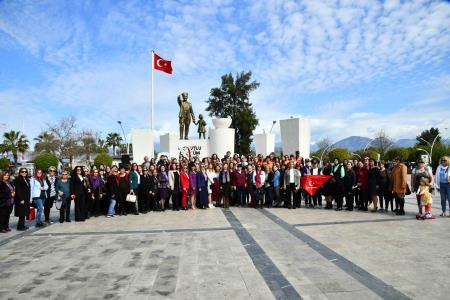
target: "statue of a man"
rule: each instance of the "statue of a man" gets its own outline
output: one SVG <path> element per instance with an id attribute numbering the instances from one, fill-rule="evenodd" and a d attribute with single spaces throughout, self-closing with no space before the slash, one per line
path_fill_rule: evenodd
<path id="1" fill-rule="evenodd" d="M 192 117 L 194 124 L 195 122 L 195 116 L 190 102 L 188 102 L 188 94 L 187 92 L 183 92 L 180 96 L 178 96 L 177 100 L 180 107 L 179 115 L 180 135 L 180 140 L 184 139 L 188 140 L 189 129 L 191 118 Z"/>

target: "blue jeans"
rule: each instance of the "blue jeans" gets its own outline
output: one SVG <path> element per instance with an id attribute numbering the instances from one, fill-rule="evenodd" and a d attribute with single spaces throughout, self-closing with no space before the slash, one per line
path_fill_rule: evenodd
<path id="1" fill-rule="evenodd" d="M 42 221 L 42 214 L 44 207 L 45 199 L 37 198 L 33 198 L 33 203 L 34 201 L 37 210 L 36 217 L 36 224 L 41 223 Z"/>
<path id="2" fill-rule="evenodd" d="M 450 208 L 450 183 L 440 183 L 440 191 L 441 203 L 442 211 L 444 214 L 447 210 L 446 207 L 447 201 L 449 204 L 449 210 Z"/>
<path id="3" fill-rule="evenodd" d="M 116 202 L 115 198 L 110 198 L 110 201 L 108 211 L 108 215 L 112 216 L 113 215 L 115 214 L 115 210 L 114 210 L 116 203 Z"/>

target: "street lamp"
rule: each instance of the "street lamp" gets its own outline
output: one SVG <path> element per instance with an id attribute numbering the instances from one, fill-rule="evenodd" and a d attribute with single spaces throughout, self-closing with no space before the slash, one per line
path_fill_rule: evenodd
<path id="1" fill-rule="evenodd" d="M 367 146 L 365 146 L 363 151 L 366 152 L 366 151 L 368 147 L 375 139 L 371 139 L 366 145 Z"/>
<path id="2" fill-rule="evenodd" d="M 277 121 L 275 119 L 272 124 L 272 126 L 269 133 L 271 133 L 273 128 Z"/>
<path id="3" fill-rule="evenodd" d="M 431 145 L 430 156 L 430 165 L 432 165 L 432 158 L 434 145 L 439 135 L 439 132 L 434 139 Z"/>
<path id="4" fill-rule="evenodd" d="M 125 142 L 127 146 L 127 156 L 129 153 L 129 146 L 124 130 L 122 124 L 122 123 L 120 120 L 116 122 L 120 125 L 120 126 L 122 130 L 123 135 L 125 140 Z"/>
<path id="5" fill-rule="evenodd" d="M 431 157 L 429 152 L 424 149 L 420 148 L 417 148 L 417 150 L 424 151 L 426 154 L 427 152 L 428 158 L 428 163 L 431 164 Z"/>
<path id="6" fill-rule="evenodd" d="M 328 146 L 322 151 L 320 159 L 320 163 L 321 167 L 323 166 L 322 161 L 323 163 L 323 155 L 325 154 L 326 150 L 333 146 L 334 144 L 334 143 Z"/>

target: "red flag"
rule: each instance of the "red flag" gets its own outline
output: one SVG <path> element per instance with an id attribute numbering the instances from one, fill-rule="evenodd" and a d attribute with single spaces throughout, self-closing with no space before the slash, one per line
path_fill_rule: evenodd
<path id="1" fill-rule="evenodd" d="M 333 176 L 329 175 L 305 175 L 301 177 L 301 186 L 309 195 L 313 196 L 322 185 L 329 180 Z"/>
<path id="2" fill-rule="evenodd" d="M 153 58 L 154 69 L 159 70 L 165 72 L 169 74 L 172 74 L 172 70 L 171 61 L 170 61 L 163 59 L 155 53 L 153 52 L 154 57 Z"/>

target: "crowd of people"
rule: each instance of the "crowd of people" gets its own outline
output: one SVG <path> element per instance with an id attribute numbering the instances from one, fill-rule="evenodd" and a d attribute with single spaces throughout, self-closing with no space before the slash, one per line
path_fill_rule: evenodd
<path id="1" fill-rule="evenodd" d="M 145 214 L 151 211 L 163 212 L 168 208 L 176 211 L 235 206 L 261 208 L 283 207 L 289 209 L 305 208 L 370 211 L 387 213 L 391 211 L 397 215 L 405 215 L 405 195 L 416 192 L 419 218 L 432 218 L 430 190 L 435 186 L 440 191 L 442 211 L 441 216 L 449 216 L 446 203 L 450 203 L 450 186 L 449 157 L 442 157 L 435 175 L 421 159 L 411 175 L 411 188 L 408 184 L 407 168 L 400 157 L 395 159 L 392 164 L 367 158 L 341 161 L 337 158 L 320 163 L 317 159 L 303 159 L 298 152 L 294 155 L 244 156 L 227 154 L 221 159 L 216 155 L 201 159 L 180 157 L 174 160 L 163 156 L 157 161 L 146 157 L 142 164 L 85 167 L 77 166 L 70 172 L 64 169 L 58 177 L 56 167 L 50 167 L 45 174 L 40 168 L 30 175 L 26 168 L 21 168 L 17 177 L 11 182 L 9 172 L 0 172 L 0 233 L 10 232 L 9 222 L 12 211 L 18 217 L 17 230 L 21 231 L 29 229 L 25 221 L 30 214 L 30 209 L 35 210 L 35 227 L 42 227 L 52 223 L 50 212 L 55 205 L 59 212 L 59 223 L 71 222 L 71 208 L 74 207 L 74 221 L 81 222 L 92 217 L 104 216 L 108 218 L 130 214 Z M 331 175 L 330 180 L 326 181 L 314 195 L 309 195 L 301 186 L 301 177 L 306 175 Z"/>

